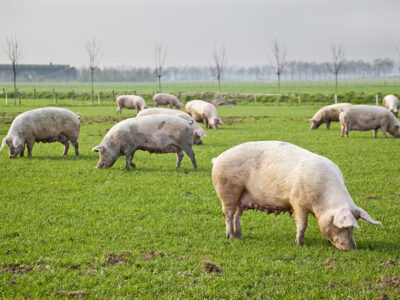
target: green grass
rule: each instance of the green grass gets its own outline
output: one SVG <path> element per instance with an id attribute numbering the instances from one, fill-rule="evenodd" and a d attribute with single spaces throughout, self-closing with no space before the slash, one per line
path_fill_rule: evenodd
<path id="1" fill-rule="evenodd" d="M 399 93 L 400 89 L 400 80 L 345 80 L 339 79 L 338 95 L 349 92 L 363 92 L 367 94 L 372 94 L 381 93 L 385 94 L 394 93 Z M 29 92 L 33 94 L 34 88 L 38 92 L 52 92 L 53 88 L 58 93 L 75 91 L 76 92 L 87 92 L 91 91 L 91 86 L 89 82 L 38 82 L 34 83 L 24 82 L 17 82 L 18 89 L 22 92 Z M 315 80 L 313 81 L 282 81 L 281 86 L 281 92 L 284 94 L 314 94 L 318 93 L 327 94 L 334 94 L 334 80 Z M 277 85 L 276 81 L 222 81 L 222 93 L 276 93 L 277 89 Z M 133 93 L 135 91 L 138 93 L 155 93 L 158 89 L 158 82 L 150 82 L 118 83 L 112 82 L 95 82 L 94 87 L 97 96 L 97 92 Z M 206 92 L 204 91 L 218 92 L 218 86 L 217 81 L 208 81 L 206 82 L 162 82 L 162 88 L 163 92 L 179 93 L 194 92 Z M 4 88 L 8 93 L 13 91 L 13 82 L 2 82 L 0 85 L 0 90 Z"/>
<path id="2" fill-rule="evenodd" d="M 154 155 L 140 151 L 135 154 L 136 169 L 126 171 L 121 157 L 111 169 L 94 169 L 99 157 L 87 148 L 100 143 L 104 135 L 121 117 L 115 117 L 115 105 L 91 106 L 79 104 L 67 108 L 82 114 L 79 157 L 74 157 L 72 149 L 67 157 L 61 157 L 62 144 L 35 144 L 32 158 L 9 159 L 7 149 L 0 152 L 0 298 L 53 297 L 60 291 L 84 291 L 89 298 L 127 297 L 154 298 L 337 298 L 377 298 L 385 294 L 391 298 L 399 298 L 399 289 L 393 277 L 392 286 L 382 278 L 399 276 L 400 269 L 399 171 L 398 158 L 399 140 L 392 137 L 385 139 L 380 133 L 375 140 L 370 132 L 350 132 L 350 139 L 340 138 L 338 124 L 334 123 L 329 131 L 323 128 L 310 132 L 307 120 L 318 108 L 313 106 L 255 106 L 217 107 L 225 123 L 220 130 L 209 130 L 203 146 L 193 146 L 199 167 L 194 171 L 186 155 L 180 170 L 175 169 L 175 154 Z M 290 142 L 327 157 L 337 164 L 343 172 L 346 185 L 356 204 L 365 209 L 373 218 L 382 222 L 384 226 L 375 226 L 359 220 L 360 228 L 354 232 L 359 250 L 344 253 L 330 245 L 321 234 L 314 218 L 310 216 L 304 246 L 295 246 L 294 241 L 296 233 L 294 219 L 287 214 L 274 216 L 247 210 L 242 217 L 243 239 L 227 240 L 220 202 L 211 183 L 211 159 L 234 145 L 255 140 L 279 140 Z M 0 139 L 4 137 L 16 113 L 35 108 L 26 104 L 21 106 L 0 106 Z M 201 267 L 202 261 L 212 261 L 222 268 L 222 274 L 205 272 Z M 132 111 L 123 110 L 123 118 L 132 115 Z M 391 258 L 396 265 L 385 264 Z M 122 259 L 112 258 L 121 253 Z"/>

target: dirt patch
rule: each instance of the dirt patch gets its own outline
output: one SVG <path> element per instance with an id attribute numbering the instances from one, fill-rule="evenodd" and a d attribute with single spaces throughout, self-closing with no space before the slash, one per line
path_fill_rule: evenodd
<path id="1" fill-rule="evenodd" d="M 372 195 L 367 195 L 366 194 L 365 199 L 380 199 L 376 196 Z"/>
<path id="2" fill-rule="evenodd" d="M 338 263 L 337 261 L 332 258 L 327 258 L 324 264 L 325 267 L 329 269 L 333 269 Z"/>
<path id="3" fill-rule="evenodd" d="M 393 261 L 390 257 L 388 260 L 382 263 L 384 265 L 388 267 L 393 266 L 397 265 L 396 264 L 395 261 Z"/>
<path id="4" fill-rule="evenodd" d="M 107 253 L 107 263 L 111 265 L 119 264 L 123 264 L 130 255 L 131 257 L 131 252 L 128 250 L 122 250 L 117 254 L 111 253 Z"/>
<path id="5" fill-rule="evenodd" d="M 231 125 L 237 123 L 241 123 L 245 120 L 251 119 L 258 120 L 263 119 L 267 119 L 278 118 L 274 116 L 255 116 L 251 115 L 249 116 L 230 116 L 224 117 L 222 118 L 224 123 L 228 125 Z"/>
<path id="6" fill-rule="evenodd" d="M 31 266 L 25 265 L 21 265 L 18 264 L 14 265 L 8 265 L 10 266 L 0 268 L 0 272 L 8 272 L 8 271 L 15 275 L 20 275 L 18 274 L 26 273 L 32 270 L 34 268 Z"/>
<path id="7" fill-rule="evenodd" d="M 142 260 L 150 260 L 155 258 L 156 256 L 155 252 L 152 250 L 151 250 L 148 252 L 143 254 L 142 256 Z"/>
<path id="8" fill-rule="evenodd" d="M 71 292 L 63 291 L 56 291 L 55 294 L 56 295 L 68 296 L 73 297 L 83 297 L 85 296 L 85 292 L 83 291 L 75 291 Z"/>
<path id="9" fill-rule="evenodd" d="M 102 117 L 98 116 L 100 117 L 89 117 L 91 118 L 85 117 L 81 119 L 81 124 L 88 124 L 105 123 L 117 123 L 123 120 L 134 117 L 114 117 L 108 116 Z"/>
<path id="10" fill-rule="evenodd" d="M 222 273 L 222 269 L 216 263 L 209 261 L 202 261 L 201 264 L 201 270 L 208 273 L 215 273 L 220 274 Z"/>
<path id="11" fill-rule="evenodd" d="M 396 276 L 392 277 L 381 277 L 378 282 L 382 284 L 387 286 L 391 286 L 393 288 L 398 288 L 400 284 L 400 276 Z"/>

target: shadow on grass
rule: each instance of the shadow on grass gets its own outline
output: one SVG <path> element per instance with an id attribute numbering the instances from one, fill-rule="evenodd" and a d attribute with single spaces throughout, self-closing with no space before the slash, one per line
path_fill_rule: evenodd
<path id="1" fill-rule="evenodd" d="M 31 155 L 33 156 L 29 158 L 25 157 L 21 158 L 24 159 L 28 159 L 33 161 L 38 160 L 48 160 L 64 161 L 66 160 L 71 161 L 88 160 L 86 161 L 98 160 L 98 157 L 91 155 L 78 155 L 80 156 L 71 155 L 61 156 L 63 155 L 55 156 L 37 156 Z"/>

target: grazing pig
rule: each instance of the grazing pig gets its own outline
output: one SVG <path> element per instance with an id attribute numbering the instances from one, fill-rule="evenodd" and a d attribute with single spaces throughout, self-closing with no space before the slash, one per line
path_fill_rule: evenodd
<path id="1" fill-rule="evenodd" d="M 398 115 L 398 111 L 400 104 L 400 103 L 397 97 L 393 95 L 388 95 L 383 98 L 382 106 L 389 110 L 397 117 Z"/>
<path id="2" fill-rule="evenodd" d="M 179 101 L 177 97 L 173 95 L 165 93 L 158 93 L 153 96 L 153 102 L 154 102 L 156 107 L 158 107 L 158 105 L 169 105 L 169 106 L 171 109 L 173 105 L 174 106 L 179 109 L 181 108 L 183 104 Z"/>
<path id="3" fill-rule="evenodd" d="M 132 109 L 136 109 L 136 113 L 138 113 L 139 109 L 141 111 L 148 108 L 148 107 L 144 100 L 141 96 L 133 95 L 120 95 L 122 96 L 118 96 L 116 101 L 118 106 L 117 110 L 117 114 L 122 112 L 122 108 Z"/>
<path id="4" fill-rule="evenodd" d="M 71 111 L 66 109 L 53 107 L 47 107 L 24 112 L 16 117 L 12 123 L 7 136 L 2 140 L 1 151 L 7 143 L 9 150 L 9 157 L 13 158 L 24 155 L 25 144 L 27 145 L 28 157 L 31 157 L 33 147 L 35 142 L 42 142 L 46 143 L 55 142 L 61 142 L 64 146 L 63 156 L 67 154 L 70 142 L 74 145 L 75 153 L 78 156 L 78 139 L 80 131 L 80 114 L 77 115 Z"/>
<path id="5" fill-rule="evenodd" d="M 198 122 L 202 121 L 207 128 L 209 128 L 209 124 L 213 129 L 218 129 L 218 124 L 224 124 L 218 116 L 215 106 L 205 101 L 201 100 L 192 100 L 186 104 L 185 108 L 186 112 L 194 118 Z"/>
<path id="6" fill-rule="evenodd" d="M 134 154 L 136 150 L 144 150 L 153 153 L 176 153 L 177 159 L 176 168 L 179 168 L 183 157 L 182 150 L 188 155 L 192 162 L 194 168 L 197 168 L 194 153 L 192 149 L 193 141 L 193 131 L 190 124 L 185 120 L 173 116 L 159 114 L 161 115 L 152 115 L 135 118 L 130 118 L 122 121 L 113 126 L 104 137 L 100 145 L 92 148 L 92 151 L 99 152 L 100 158 L 96 168 L 110 168 L 120 156 L 124 155 L 126 159 L 126 170 L 131 167 L 135 168 L 135 164 L 132 161 Z"/>
<path id="7" fill-rule="evenodd" d="M 202 143 L 201 139 L 199 138 L 202 136 L 206 136 L 207 134 L 190 115 L 184 112 L 177 110 L 170 109 L 164 108 L 149 108 L 137 114 L 137 118 L 145 115 L 162 114 L 173 115 L 180 118 L 184 119 L 190 123 L 194 133 L 194 139 L 193 143 L 197 145 L 201 145 Z"/>
<path id="8" fill-rule="evenodd" d="M 351 104 L 347 103 L 341 103 L 339 104 L 335 104 L 323 107 L 319 110 L 317 112 L 310 120 L 312 123 L 310 129 L 317 129 L 322 123 L 326 123 L 326 128 L 329 129 L 330 127 L 330 123 L 333 121 L 339 121 L 339 115 L 341 110 L 343 109 L 343 110 L 347 109 L 352 106 Z"/>
<path id="9" fill-rule="evenodd" d="M 312 214 L 316 218 L 321 232 L 333 245 L 342 250 L 356 249 L 356 244 L 353 237 L 353 227 L 358 227 L 357 219 L 361 218 L 373 224 L 382 224 L 374 220 L 362 209 L 355 205 L 344 184 L 343 176 L 337 165 L 328 159 L 310 152 L 292 144 L 276 141 L 260 141 L 241 144 L 226 151 L 213 160 L 212 179 L 216 192 L 222 203 L 222 209 L 226 224 L 226 236 L 234 238 L 242 236 L 240 218 L 244 210 L 253 209 L 277 215 L 282 212 L 293 213 L 297 229 L 296 243 L 300 245 L 304 244 L 304 235 L 307 225 L 308 214 Z"/>
<path id="10" fill-rule="evenodd" d="M 345 132 L 347 138 L 350 130 L 355 130 L 362 131 L 373 130 L 373 135 L 376 139 L 378 129 L 380 128 L 385 138 L 387 137 L 386 132 L 388 132 L 396 137 L 400 137 L 398 130 L 400 123 L 394 115 L 390 111 L 383 107 L 378 106 L 360 105 L 356 105 L 349 109 L 341 112 L 339 116 L 341 127 L 341 136 L 343 136 Z"/>

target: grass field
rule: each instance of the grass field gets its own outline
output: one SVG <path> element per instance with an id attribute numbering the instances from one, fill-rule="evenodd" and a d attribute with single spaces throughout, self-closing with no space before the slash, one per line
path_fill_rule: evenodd
<path id="1" fill-rule="evenodd" d="M 88 148 L 99 144 L 106 132 L 121 118 L 131 116 L 133 111 L 123 110 L 123 117 L 116 117 L 114 105 L 91 106 L 78 104 L 66 107 L 83 115 L 80 138 L 80 156 L 75 157 L 71 148 L 68 156 L 62 157 L 62 144 L 35 144 L 32 158 L 8 159 L 8 149 L 0 152 L 0 298 L 47 298 L 79 291 L 92 298 L 128 297 L 153 298 L 328 298 L 353 298 L 376 299 L 380 297 L 399 298 L 400 285 L 399 184 L 400 169 L 398 161 L 399 140 L 392 137 L 384 138 L 380 132 L 375 140 L 370 132 L 351 132 L 348 139 L 339 137 L 339 124 L 334 123 L 329 131 L 322 127 L 310 132 L 307 120 L 318 108 L 314 106 L 259 106 L 217 107 L 225 123 L 220 130 L 209 130 L 203 146 L 193 146 L 199 168 L 195 171 L 186 155 L 180 170 L 175 169 L 175 154 L 155 155 L 140 151 L 135 154 L 136 169 L 127 171 L 122 157 L 109 169 L 95 169 L 99 156 Z M 327 157 L 337 164 L 343 172 L 346 185 L 356 204 L 365 209 L 373 218 L 382 222 L 384 226 L 375 226 L 359 220 L 360 229 L 354 231 L 358 250 L 345 252 L 336 249 L 322 236 L 314 218 L 310 216 L 304 246 L 295 246 L 294 241 L 296 232 L 294 220 L 287 214 L 275 216 L 247 210 L 242 217 L 243 239 L 227 240 L 220 202 L 211 183 L 211 159 L 231 147 L 240 143 L 259 140 L 278 140 L 290 142 Z M 12 120 L 18 113 L 34 108 L 31 101 L 21 106 L 0 105 L 0 139 L 5 136 Z"/>
<path id="2" fill-rule="evenodd" d="M 400 80 L 391 80 L 387 81 L 381 80 L 339 80 L 338 94 L 350 92 L 363 92 L 367 94 L 374 94 L 379 93 L 387 94 L 400 92 Z M 322 81 L 313 80 L 315 81 L 282 81 L 281 86 L 281 92 L 284 94 L 313 94 L 317 93 L 330 94 L 334 94 L 334 81 L 320 80 Z M 91 86 L 89 82 L 69 82 L 65 83 L 53 82 L 44 82 L 34 83 L 20 82 L 16 84 L 21 92 L 32 92 L 35 88 L 37 92 L 46 91 L 66 92 L 75 91 L 87 92 L 91 91 Z M 222 93 L 276 93 L 277 89 L 277 85 L 276 81 L 222 81 Z M 95 92 L 109 92 L 114 91 L 117 93 L 135 92 L 140 93 L 155 93 L 158 89 L 158 84 L 153 82 L 117 83 L 111 82 L 107 83 L 103 82 L 95 82 L 94 86 Z M 204 92 L 209 91 L 214 92 L 218 92 L 218 85 L 216 81 L 208 81 L 206 82 L 166 82 L 162 83 L 162 88 L 163 92 L 179 93 L 194 92 Z M 0 90 L 4 89 L 10 93 L 13 89 L 13 82 L 4 82 L 0 84 Z"/>

